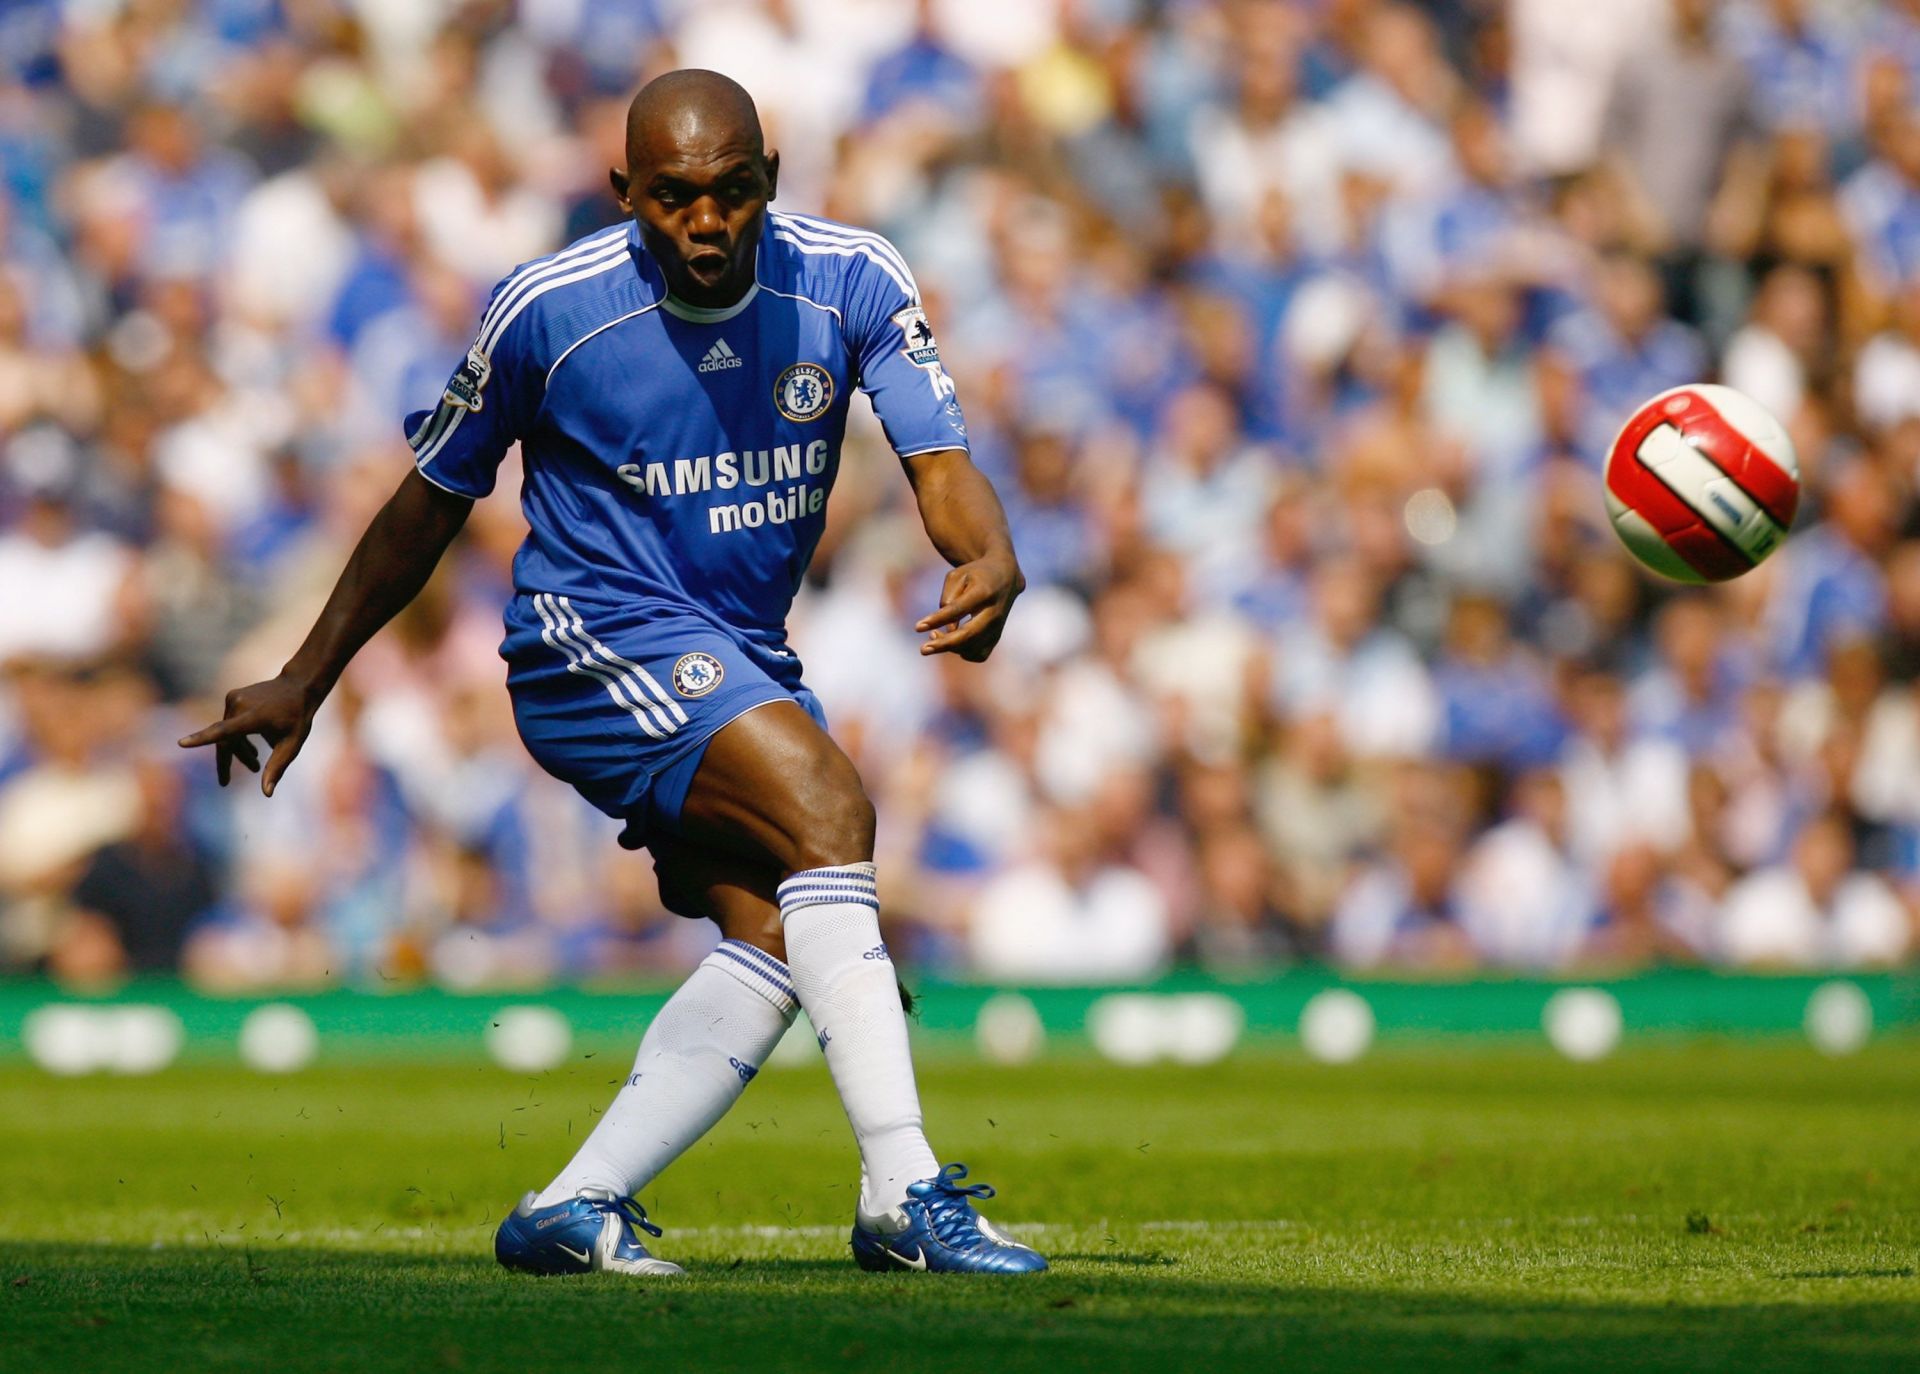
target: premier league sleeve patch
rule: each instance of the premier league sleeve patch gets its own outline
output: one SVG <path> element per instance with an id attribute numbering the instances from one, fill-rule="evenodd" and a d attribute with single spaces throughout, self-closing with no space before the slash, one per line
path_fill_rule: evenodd
<path id="1" fill-rule="evenodd" d="M 444 401 L 478 413 L 483 405 L 483 392 L 491 373 L 491 364 L 488 356 L 476 343 L 468 352 L 463 362 L 449 380 L 443 394 Z"/>
<path id="2" fill-rule="evenodd" d="M 916 366 L 937 368 L 941 365 L 936 340 L 922 307 L 912 306 L 895 313 L 891 319 L 901 330 L 905 340 L 902 354 Z"/>
<path id="3" fill-rule="evenodd" d="M 715 657 L 703 652 L 691 652 L 680 657 L 673 666 L 670 677 L 675 691 L 689 699 L 703 697 L 719 686 L 724 676 L 724 667 Z"/>

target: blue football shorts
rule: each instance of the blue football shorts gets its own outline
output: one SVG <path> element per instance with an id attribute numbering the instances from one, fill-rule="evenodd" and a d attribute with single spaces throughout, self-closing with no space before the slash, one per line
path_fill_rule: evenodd
<path id="1" fill-rule="evenodd" d="M 682 807 L 709 741 L 719 730 L 746 712 L 771 702 L 793 700 L 825 729 L 827 720 L 815 695 L 800 682 L 801 663 L 789 649 L 749 641 L 682 607 L 646 600 L 608 604 L 544 593 L 520 593 L 507 605 L 502 656 L 508 663 L 508 685 L 519 733 L 531 755 L 547 772 L 571 785 L 599 810 L 625 823 L 619 842 L 627 848 L 656 847 L 678 835 Z"/>

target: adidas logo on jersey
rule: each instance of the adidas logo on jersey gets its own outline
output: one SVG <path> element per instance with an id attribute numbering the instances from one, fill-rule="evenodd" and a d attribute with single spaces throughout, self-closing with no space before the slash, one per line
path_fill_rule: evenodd
<path id="1" fill-rule="evenodd" d="M 722 370 L 744 367 L 743 360 L 734 353 L 724 339 L 719 339 L 708 351 L 698 365 L 697 371 L 704 374 Z"/>

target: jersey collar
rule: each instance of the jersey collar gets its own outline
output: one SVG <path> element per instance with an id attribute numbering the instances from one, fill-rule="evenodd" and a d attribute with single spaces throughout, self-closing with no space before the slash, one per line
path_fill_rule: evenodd
<path id="1" fill-rule="evenodd" d="M 759 245 L 756 245 L 753 283 L 737 302 L 724 308 L 701 308 L 682 301 L 672 295 L 668 289 L 663 273 L 644 245 L 637 222 L 628 221 L 628 238 L 630 250 L 640 274 L 654 289 L 661 309 L 667 313 L 689 322 L 705 324 L 719 323 L 736 317 L 750 306 L 759 293 L 758 266 Z"/>
<path id="2" fill-rule="evenodd" d="M 685 321 L 708 324 L 730 320 L 746 310 L 758 294 L 760 287 L 757 277 L 757 252 L 756 248 L 755 280 L 741 299 L 728 307 L 711 309 L 697 307 L 684 302 L 668 293 L 662 296 L 660 304 L 662 310 Z"/>

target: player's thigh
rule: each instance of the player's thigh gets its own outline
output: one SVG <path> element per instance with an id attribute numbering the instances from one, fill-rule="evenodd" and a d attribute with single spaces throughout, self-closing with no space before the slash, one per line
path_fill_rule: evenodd
<path id="1" fill-rule="evenodd" d="M 711 738 L 679 813 L 680 834 L 707 849 L 766 858 L 785 875 L 806 869 L 871 861 L 873 853 L 874 812 L 854 765 L 809 712 L 796 700 L 769 703 L 735 718 Z"/>
<path id="2" fill-rule="evenodd" d="M 773 865 L 683 842 L 657 841 L 653 847 L 655 869 L 662 901 L 672 911 L 682 916 L 714 920 L 725 938 L 749 943 L 784 961 L 786 953 L 776 892 L 781 875 Z"/>

